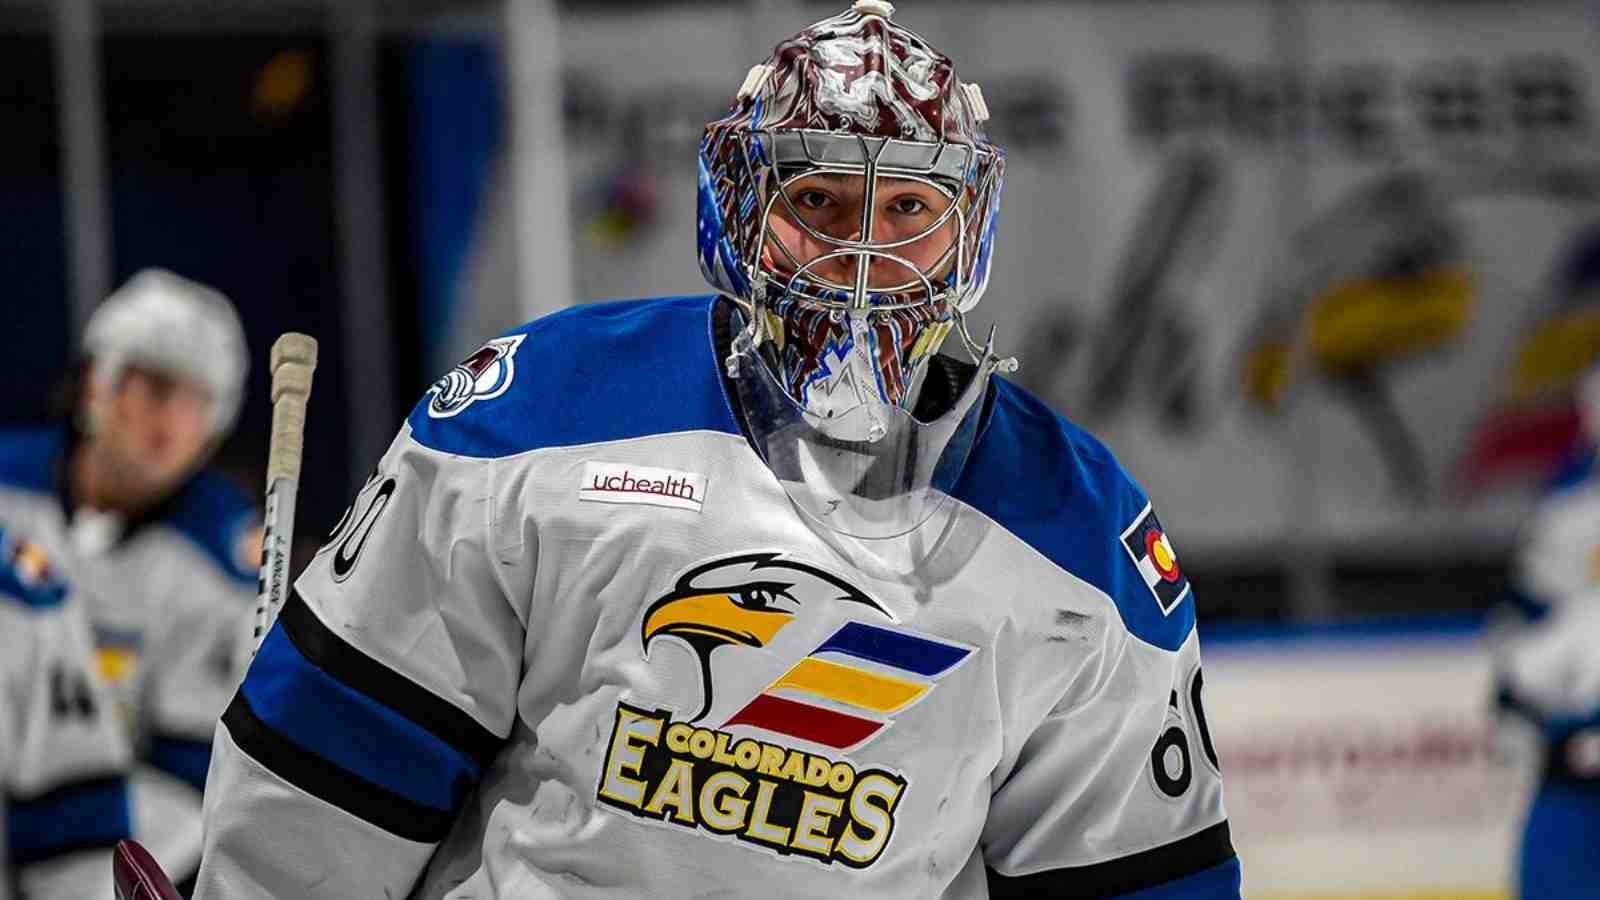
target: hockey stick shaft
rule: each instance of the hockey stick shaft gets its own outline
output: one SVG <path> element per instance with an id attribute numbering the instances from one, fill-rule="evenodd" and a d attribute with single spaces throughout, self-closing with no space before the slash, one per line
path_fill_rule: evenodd
<path id="1" fill-rule="evenodd" d="M 286 332 L 273 344 L 270 357 L 272 416 L 272 430 L 268 456 L 261 566 L 253 632 L 252 655 L 262 642 L 286 599 L 289 584 L 296 498 L 301 467 L 306 409 L 317 359 L 317 341 L 304 334 Z"/>

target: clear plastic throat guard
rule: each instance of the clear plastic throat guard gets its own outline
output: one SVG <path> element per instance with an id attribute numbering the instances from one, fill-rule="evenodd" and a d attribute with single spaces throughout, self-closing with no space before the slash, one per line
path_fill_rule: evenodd
<path id="1" fill-rule="evenodd" d="M 802 409 L 790 396 L 746 331 L 737 331 L 728 364 L 752 441 L 797 508 L 831 530 L 859 539 L 887 539 L 910 533 L 929 519 L 950 496 L 975 442 L 990 376 L 1002 360 L 985 351 L 972 378 L 949 411 L 931 422 L 921 422 L 900 406 L 868 401 L 825 417 Z M 734 315 L 734 329 L 743 327 L 742 314 Z"/>

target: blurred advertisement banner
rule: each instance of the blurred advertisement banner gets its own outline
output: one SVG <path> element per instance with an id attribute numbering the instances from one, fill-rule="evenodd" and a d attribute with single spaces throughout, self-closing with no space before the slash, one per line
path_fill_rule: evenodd
<path id="1" fill-rule="evenodd" d="M 1002 348 L 1021 357 L 1017 379 L 1107 441 L 1162 507 L 1184 550 L 1214 565 L 1318 553 L 1413 561 L 1490 557 L 1506 551 L 1535 491 L 1577 435 L 1570 381 L 1600 351 L 1600 231 L 1600 155 L 1595 140 L 1600 34 L 1591 3 L 1259 3 L 1011 3 L 986 6 L 980 28 L 963 4 L 919 4 L 914 25 L 983 87 L 1009 158 L 994 282 L 975 318 L 997 322 Z M 694 152 L 704 121 L 721 114 L 746 68 L 779 35 L 826 10 L 795 3 L 751 13 L 677 6 L 568 15 L 561 28 L 576 297 L 590 300 L 704 291 L 693 257 Z M 501 308 L 516 291 L 504 204 L 490 201 L 473 233 L 454 321 L 480 321 L 472 307 Z"/>
<path id="2" fill-rule="evenodd" d="M 1209 718 L 1227 785 L 1226 799 L 1250 897 L 1385 900 L 1440 898 L 1483 900 L 1510 896 L 1515 870 L 1515 854 L 1534 769 L 1531 762 L 1505 759 L 1498 751 L 1488 701 L 1492 679 L 1489 651 L 1479 631 L 1456 622 L 1392 627 L 1332 628 L 1292 635 L 1275 632 L 1209 641 L 1205 672 Z"/>
<path id="3" fill-rule="evenodd" d="M 1002 9 L 982 31 L 982 46 L 951 51 L 981 61 L 1054 62 L 1072 113 L 1065 147 L 1044 152 L 1025 144 L 1013 150 L 1002 253 L 989 313 L 1022 345 L 1019 379 L 1105 439 L 1164 506 L 1185 549 L 1212 557 L 1280 547 L 1284 535 L 1366 555 L 1429 558 L 1503 550 L 1526 510 L 1528 486 L 1554 467 L 1577 433 L 1567 398 L 1572 376 L 1593 357 L 1594 342 L 1580 315 L 1540 329 L 1553 307 L 1581 307 L 1562 268 L 1595 211 L 1593 20 L 1586 4 L 1469 4 L 1212 4 L 1191 16 L 1143 3 Z"/>

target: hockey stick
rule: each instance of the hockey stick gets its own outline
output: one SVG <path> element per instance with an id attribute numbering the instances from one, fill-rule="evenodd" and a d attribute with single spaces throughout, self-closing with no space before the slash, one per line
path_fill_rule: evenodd
<path id="1" fill-rule="evenodd" d="M 272 429 L 268 455 L 262 553 L 251 655 L 258 649 L 287 595 L 296 496 L 302 459 L 305 413 L 317 357 L 317 341 L 307 335 L 291 332 L 281 335 L 271 349 L 269 367 L 271 375 Z M 115 846 L 112 859 L 112 874 L 116 900 L 183 900 L 154 858 L 136 840 L 124 839 Z"/>
<path id="2" fill-rule="evenodd" d="M 262 554 L 252 646 L 252 657 L 265 637 L 287 597 L 296 497 L 301 466 L 306 408 L 317 358 L 317 343 L 314 337 L 287 331 L 275 341 L 270 354 L 272 429 L 267 468 Z"/>
<path id="3" fill-rule="evenodd" d="M 159 865 L 138 842 L 125 838 L 114 847 L 112 865 L 113 881 L 117 900 L 181 900 L 181 896 L 173 886 Z"/>

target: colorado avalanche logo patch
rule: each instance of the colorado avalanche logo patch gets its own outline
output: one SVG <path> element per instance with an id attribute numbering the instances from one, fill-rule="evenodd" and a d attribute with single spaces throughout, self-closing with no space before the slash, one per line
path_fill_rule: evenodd
<path id="1" fill-rule="evenodd" d="M 524 334 L 493 339 L 433 384 L 429 391 L 431 397 L 427 406 L 427 414 L 433 418 L 448 418 L 457 415 L 476 401 L 497 398 L 508 389 L 514 377 L 514 354 L 526 336 Z"/>

